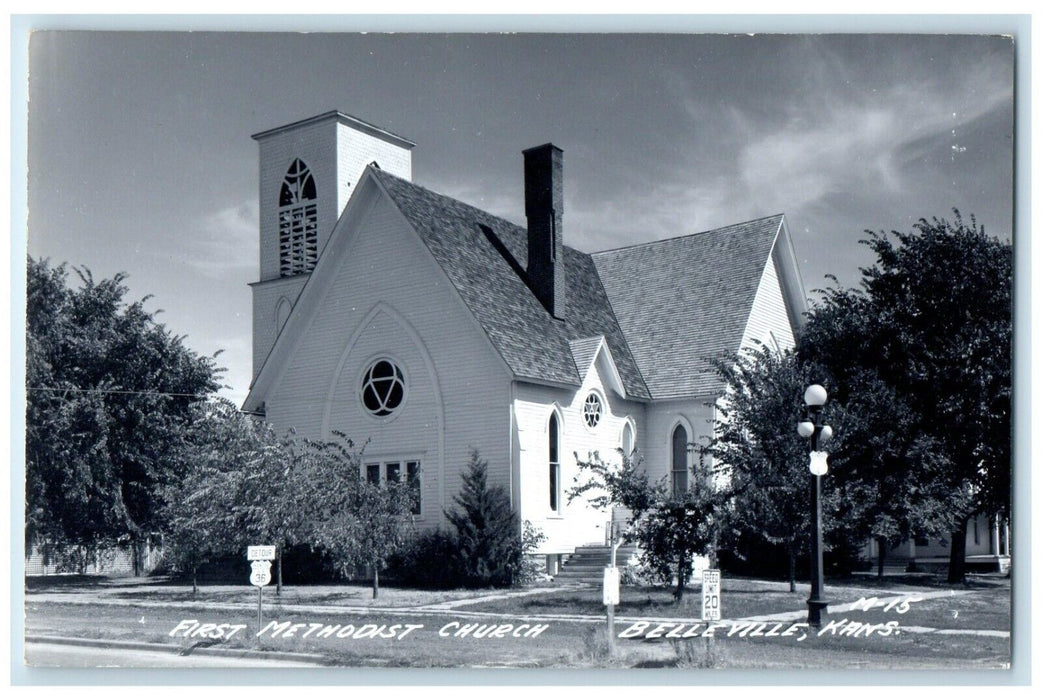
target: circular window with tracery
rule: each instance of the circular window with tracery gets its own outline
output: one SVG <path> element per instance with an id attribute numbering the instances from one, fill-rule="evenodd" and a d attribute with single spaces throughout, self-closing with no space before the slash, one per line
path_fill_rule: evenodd
<path id="1" fill-rule="evenodd" d="M 404 376 L 400 368 L 390 360 L 381 359 L 374 362 L 367 370 L 364 375 L 362 385 L 362 403 L 373 416 L 384 417 L 389 415 L 401 405 L 404 399 L 405 389 Z"/>
<path id="2" fill-rule="evenodd" d="M 600 397 L 595 393 L 590 393 L 585 400 L 583 408 L 583 417 L 584 421 L 589 428 L 593 428 L 597 426 L 601 418 L 602 412 L 602 403 Z"/>

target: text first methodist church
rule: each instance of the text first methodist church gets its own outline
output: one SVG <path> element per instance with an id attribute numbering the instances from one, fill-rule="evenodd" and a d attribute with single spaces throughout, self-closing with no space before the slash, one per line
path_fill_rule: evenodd
<path id="1" fill-rule="evenodd" d="M 341 112 L 330 112 L 253 135 L 259 146 L 260 279 L 253 284 L 253 382 L 243 410 L 262 415 L 280 431 L 293 428 L 304 437 L 329 440 L 336 430 L 365 445 L 362 476 L 373 480 L 408 479 L 417 491 L 416 522 L 421 527 L 447 526 L 444 510 L 451 507 L 473 449 L 488 462 L 488 483 L 506 488 L 515 511 L 546 534 L 538 553 L 545 554 L 550 573 L 580 545 L 603 542 L 610 515 L 566 494 L 577 473 L 577 462 L 595 451 L 608 462 L 637 449 L 652 480 L 664 478 L 685 491 L 699 457 L 689 447 L 710 435 L 715 401 L 725 389 L 705 358 L 751 346 L 790 347 L 806 307 L 806 296 L 783 214 L 700 233 L 589 254 L 566 246 L 563 151 L 550 143 L 523 151 L 524 227 L 412 183 L 411 141 Z"/>

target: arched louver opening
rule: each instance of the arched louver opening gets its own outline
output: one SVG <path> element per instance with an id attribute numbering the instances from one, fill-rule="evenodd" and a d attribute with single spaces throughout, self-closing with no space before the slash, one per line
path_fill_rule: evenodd
<path id="1" fill-rule="evenodd" d="M 305 163 L 299 159 L 295 159 L 287 171 L 280 190 L 279 201 L 279 236 L 280 276 L 290 276 L 312 271 L 317 261 L 318 253 L 317 228 L 317 193 L 314 178 Z"/>

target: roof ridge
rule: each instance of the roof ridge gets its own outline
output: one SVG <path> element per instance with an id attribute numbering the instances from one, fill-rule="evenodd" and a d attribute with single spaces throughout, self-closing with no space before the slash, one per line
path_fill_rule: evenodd
<path id="1" fill-rule="evenodd" d="M 783 218 L 785 214 L 783 212 L 715 228 L 689 234 L 685 234 L 668 238 L 654 240 L 606 249 L 589 253 L 589 255 L 593 256 L 641 247 L 648 247 L 669 242 L 696 237 L 721 231 L 725 229 L 734 228 L 772 219 L 779 218 Z"/>
<path id="2" fill-rule="evenodd" d="M 374 168 L 374 173 L 381 177 L 387 177 L 400 182 L 406 185 L 423 191 L 433 196 L 451 201 L 475 211 L 490 219 L 518 229 L 519 232 L 527 234 L 527 227 L 487 211 L 460 199 L 441 193 L 410 180 L 398 176 L 383 170 Z M 588 256 L 592 253 L 587 253 L 564 243 L 563 248 L 580 254 Z"/>

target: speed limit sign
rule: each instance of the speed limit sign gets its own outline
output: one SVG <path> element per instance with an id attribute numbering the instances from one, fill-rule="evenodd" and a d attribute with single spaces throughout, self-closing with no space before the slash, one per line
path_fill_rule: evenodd
<path id="1" fill-rule="evenodd" d="M 706 569 L 702 573 L 702 620 L 721 620 L 720 599 L 720 570 Z"/>

